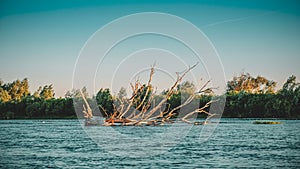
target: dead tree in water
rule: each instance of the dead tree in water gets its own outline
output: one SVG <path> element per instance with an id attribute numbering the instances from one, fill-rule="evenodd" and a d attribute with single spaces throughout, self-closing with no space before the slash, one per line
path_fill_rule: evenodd
<path id="1" fill-rule="evenodd" d="M 88 102 L 85 97 L 81 90 L 80 89 L 80 93 L 82 96 L 83 100 L 85 104 L 83 104 L 83 110 L 84 118 L 87 119 L 91 119 L 93 117 L 92 110 L 89 105 Z"/>
<path id="2" fill-rule="evenodd" d="M 118 124 L 119 125 L 129 126 L 130 125 L 158 125 L 163 124 L 169 122 L 174 122 L 172 119 L 176 113 L 175 112 L 185 106 L 186 106 L 192 102 L 197 94 L 212 92 L 212 88 L 207 88 L 209 81 L 202 86 L 199 91 L 190 95 L 183 103 L 176 107 L 171 110 L 169 108 L 165 108 L 166 103 L 174 93 L 177 87 L 182 81 L 183 79 L 197 64 L 195 64 L 184 71 L 180 73 L 175 73 L 177 74 L 177 78 L 173 85 L 167 91 L 164 98 L 157 103 L 155 103 L 155 96 L 152 92 L 152 87 L 151 83 L 155 72 L 154 65 L 151 68 L 150 72 L 149 79 L 146 85 L 141 84 L 139 81 L 134 81 L 136 82 L 130 84 L 132 89 L 132 96 L 128 99 L 120 98 L 116 98 L 116 100 L 119 104 L 118 105 L 114 104 L 114 111 L 111 115 L 106 118 L 104 125 L 110 126 Z M 206 124 L 208 119 L 215 115 L 216 114 L 209 114 L 206 110 L 214 101 L 212 100 L 205 104 L 202 108 L 198 108 L 188 113 L 184 116 L 179 119 L 182 121 L 191 124 Z M 188 120 L 192 115 L 201 114 L 199 113 L 204 113 L 208 115 L 208 118 L 203 122 L 192 122 Z M 86 106 L 84 106 L 84 113 L 86 118 L 92 118 L 92 113 L 85 98 L 84 99 Z"/>

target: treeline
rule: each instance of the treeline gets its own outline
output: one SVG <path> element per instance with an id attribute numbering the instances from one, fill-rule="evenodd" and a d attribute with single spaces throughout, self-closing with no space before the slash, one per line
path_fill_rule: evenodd
<path id="1" fill-rule="evenodd" d="M 227 92 L 225 109 L 222 117 L 231 117 L 254 118 L 300 118 L 300 84 L 296 80 L 296 76 L 290 76 L 284 84 L 282 88 L 275 92 L 276 82 L 270 81 L 263 77 L 259 76 L 255 78 L 248 74 L 242 74 L 238 77 L 235 77 L 227 83 Z"/>
<path id="2" fill-rule="evenodd" d="M 289 77 L 281 89 L 275 91 L 276 83 L 261 76 L 253 77 L 249 74 L 244 73 L 235 77 L 227 83 L 226 102 L 223 117 L 252 118 L 300 118 L 300 85 L 296 80 L 295 76 Z M 82 113 L 76 114 L 75 109 L 82 109 L 83 102 L 81 96 L 80 90 L 73 90 L 66 93 L 64 98 L 54 98 L 55 94 L 52 85 L 45 85 L 34 92 L 30 94 L 28 79 L 24 78 L 22 81 L 18 80 L 6 84 L 0 81 L 0 119 L 13 119 L 36 118 L 72 118 L 83 117 Z M 125 88 L 121 88 L 119 92 L 116 96 L 112 96 L 109 89 L 100 89 L 96 95 L 88 99 L 93 110 L 98 109 L 105 116 L 110 113 L 114 112 L 114 104 L 118 104 L 121 99 L 128 99 Z M 196 91 L 195 85 L 190 82 L 183 82 L 176 90 L 165 106 L 165 111 L 171 110 L 179 105 L 192 93 Z M 197 96 L 191 104 L 198 104 L 200 108 L 214 97 L 212 91 L 208 91 Z M 145 97 L 145 91 L 141 90 L 135 97 L 134 103 L 138 105 L 141 100 Z M 159 100 L 163 98 L 166 91 L 156 95 L 154 100 Z M 85 87 L 81 90 L 83 95 L 89 97 Z M 187 110 L 189 105 L 186 106 L 185 110 Z M 96 100 L 95 104 L 92 100 Z"/>
<path id="3" fill-rule="evenodd" d="M 28 79 L 26 78 L 21 81 L 17 80 L 11 83 L 4 84 L 1 80 L 0 83 L 0 119 L 9 119 L 32 118 L 55 118 L 76 117 L 76 114 L 74 114 L 73 102 L 72 98 L 54 98 L 55 94 L 52 85 L 46 85 L 43 87 L 39 87 L 32 95 L 29 91 L 29 86 Z"/>

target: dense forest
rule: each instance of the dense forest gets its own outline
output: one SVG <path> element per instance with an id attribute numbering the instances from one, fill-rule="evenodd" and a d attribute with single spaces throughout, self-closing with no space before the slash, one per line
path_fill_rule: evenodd
<path id="1" fill-rule="evenodd" d="M 226 101 L 224 112 L 222 117 L 249 118 L 300 118 L 300 85 L 296 80 L 296 76 L 290 76 L 284 84 L 279 90 L 275 90 L 276 86 L 276 82 L 267 79 L 261 76 L 253 77 L 248 73 L 243 73 L 239 76 L 233 77 L 233 79 L 227 82 Z M 83 117 L 83 114 L 76 114 L 74 107 L 82 107 L 83 101 L 81 105 L 82 96 L 79 89 L 70 91 L 67 91 L 64 98 L 55 98 L 55 93 L 52 85 L 47 85 L 40 87 L 32 94 L 29 90 L 29 81 L 26 79 L 13 81 L 12 83 L 5 83 L 0 80 L 0 119 L 11 119 L 54 118 L 72 118 Z M 98 108 L 105 117 L 109 113 L 113 112 L 114 107 L 113 104 L 118 102 L 118 98 L 126 98 L 127 94 L 125 88 L 121 88 L 119 92 L 116 96 L 111 95 L 110 89 L 100 89 L 96 95 L 89 99 L 86 88 L 84 86 L 81 90 L 84 95 L 92 105 L 92 100 L 96 100 L 97 104 L 91 107 L 94 109 Z M 196 87 L 192 82 L 186 81 L 179 85 L 168 100 L 166 107 L 170 109 L 179 106 L 189 93 L 195 92 Z M 200 108 L 212 99 L 214 95 L 211 91 L 196 96 L 193 103 L 198 102 Z M 135 98 L 136 104 L 145 97 L 145 91 L 141 90 Z M 155 95 L 157 99 L 164 97 L 167 90 Z M 72 104 L 75 98 L 77 101 Z"/>

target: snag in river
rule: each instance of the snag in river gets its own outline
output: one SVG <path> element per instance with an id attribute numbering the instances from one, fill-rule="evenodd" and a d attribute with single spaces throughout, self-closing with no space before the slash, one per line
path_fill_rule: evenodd
<path id="1" fill-rule="evenodd" d="M 212 93 L 213 88 L 208 88 L 207 86 L 210 81 L 208 81 L 201 87 L 199 91 L 191 93 L 189 97 L 185 100 L 178 106 L 171 109 L 167 106 L 167 102 L 174 93 L 177 87 L 181 83 L 183 79 L 197 64 L 189 67 L 184 71 L 180 73 L 176 73 L 177 77 L 175 82 L 172 85 L 165 93 L 164 98 L 160 99 L 156 104 L 155 96 L 151 82 L 155 73 L 155 65 L 151 66 L 149 78 L 147 84 L 142 84 L 137 80 L 133 83 L 131 83 L 132 95 L 128 98 L 116 98 L 116 102 L 113 105 L 113 112 L 107 113 L 103 107 L 99 107 L 106 113 L 106 118 L 103 124 L 105 126 L 113 126 L 117 125 L 126 126 L 157 125 L 161 125 L 165 123 L 171 123 L 175 122 L 174 118 L 176 114 L 175 112 L 188 105 L 192 102 L 197 95 Z M 208 119 L 209 119 L 217 114 L 208 113 L 207 109 L 212 103 L 218 100 L 212 100 L 207 102 L 204 106 L 185 113 L 184 116 L 180 117 L 180 121 L 191 124 L 197 125 L 202 124 L 206 124 Z M 85 119 L 85 125 L 99 125 L 100 123 L 92 120 L 93 116 L 92 110 L 89 105 L 85 97 L 81 92 L 84 101 L 83 110 L 84 115 Z M 206 120 L 202 122 L 194 122 L 190 121 L 190 117 L 204 112 L 207 116 Z"/>

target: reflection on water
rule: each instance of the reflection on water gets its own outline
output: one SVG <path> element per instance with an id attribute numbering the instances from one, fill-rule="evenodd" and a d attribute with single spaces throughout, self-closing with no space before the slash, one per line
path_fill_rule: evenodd
<path id="1" fill-rule="evenodd" d="M 134 167 L 141 168 L 157 167 L 164 168 L 174 167 L 185 168 L 204 168 L 211 167 L 215 168 L 224 167 L 273 167 L 296 168 L 300 168 L 300 120 L 280 120 L 284 124 L 274 125 L 260 125 L 252 124 L 253 120 L 222 119 L 220 123 L 210 139 L 205 143 L 199 141 L 199 136 L 202 126 L 194 126 L 186 136 L 181 140 L 179 144 L 170 145 L 155 143 L 155 147 L 148 149 L 140 145 L 144 145 L 138 140 L 130 145 L 135 145 L 136 151 L 143 151 L 150 154 L 149 150 L 162 149 L 166 149 L 165 153 L 152 156 L 143 156 L 134 158 L 126 156 L 117 156 L 105 150 L 109 150 L 110 143 L 101 142 L 99 147 L 82 128 L 78 120 L 22 120 L 0 121 L 0 167 L 9 168 L 42 168 L 51 167 L 64 168 L 73 167 L 84 168 L 117 167 L 122 168 L 126 167 L 130 168 Z M 148 138 L 151 133 L 161 133 L 169 127 L 150 127 L 115 127 L 116 131 L 128 136 L 134 135 L 138 138 Z M 99 126 L 94 126 L 86 130 L 105 130 L 105 127 Z M 117 141 L 115 144 L 126 143 L 126 139 Z M 130 151 L 134 153 L 135 149 L 133 147 Z M 169 140 L 171 144 L 173 140 Z"/>

